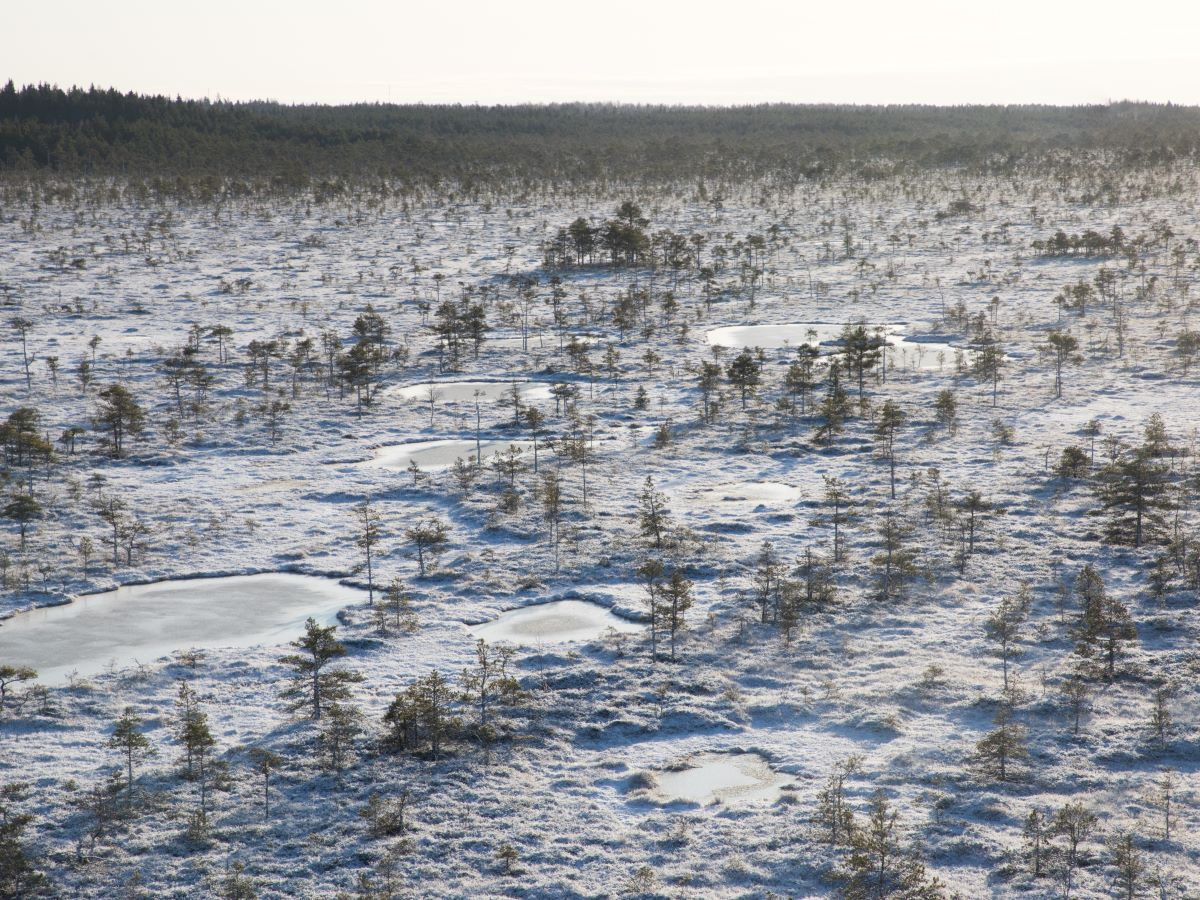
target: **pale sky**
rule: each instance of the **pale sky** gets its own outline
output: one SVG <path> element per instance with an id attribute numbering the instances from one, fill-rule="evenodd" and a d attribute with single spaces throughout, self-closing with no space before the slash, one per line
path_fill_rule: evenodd
<path id="1" fill-rule="evenodd" d="M 266 2 L 221 0 L 201 4 L 155 0 L 63 0 L 59 2 L 9 4 L 1 20 L 0 81 L 90 85 L 189 97 L 332 103 L 363 101 L 493 103 L 592 101 L 734 104 L 769 102 L 925 103 L 1089 103 L 1128 99 L 1200 104 L 1200 2 L 1077 0 L 858 0 L 726 0 L 604 0 L 592 4 L 569 0 L 427 0 L 423 2 L 368 0 Z"/>

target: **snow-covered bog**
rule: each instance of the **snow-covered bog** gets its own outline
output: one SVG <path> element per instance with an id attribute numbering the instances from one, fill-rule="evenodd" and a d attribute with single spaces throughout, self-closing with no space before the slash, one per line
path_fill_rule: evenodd
<path id="1" fill-rule="evenodd" d="M 1133 871 L 1139 887 L 1180 898 L 1200 884 L 1195 788 L 1196 492 L 1196 172 L 1181 168 L 1126 173 L 1111 205 L 1085 204 L 1091 174 L 1069 183 L 1029 173 L 989 181 L 950 171 L 780 190 L 549 192 L 466 203 L 431 194 L 249 197 L 194 208 L 83 184 L 70 201 L 8 189 L 0 215 L 6 340 L 0 345 L 6 470 L 1 643 L 4 688 L 0 756 L 7 810 L 32 814 L 21 841 L 30 860 L 64 896 L 440 896 L 819 896 L 843 890 L 857 857 L 893 847 L 958 896 L 1105 895 Z M 640 265 L 545 268 L 547 246 L 577 217 L 603 222 L 628 198 L 640 203 L 650 249 Z M 1105 256 L 1046 250 L 1055 231 L 1109 233 L 1118 225 L 1129 241 Z M 284 694 L 334 672 L 356 672 L 319 720 Z M 221 580 L 172 588 L 170 579 L 253 576 L 261 589 L 221 595 Z M 104 616 L 85 620 L 78 597 L 114 589 Z M 323 579 L 315 606 L 282 586 Z M 328 642 L 299 646 L 309 614 Z M 970 213 L 938 216 L 966 196 Z M 72 619 L 83 633 L 49 630 Z"/>

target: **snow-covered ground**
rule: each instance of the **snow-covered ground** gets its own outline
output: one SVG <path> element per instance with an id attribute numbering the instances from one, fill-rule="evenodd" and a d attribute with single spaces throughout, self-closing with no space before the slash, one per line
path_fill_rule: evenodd
<path id="1" fill-rule="evenodd" d="M 1170 462 L 1182 490 L 1167 532 L 1194 540 L 1200 369 L 1181 370 L 1174 337 L 1195 325 L 1197 172 L 1124 173 L 1111 204 L 1090 200 L 1091 172 L 1071 184 L 1027 174 L 988 182 L 948 173 L 774 190 L 729 188 L 718 201 L 686 190 L 577 196 L 549 193 L 469 203 L 442 196 L 244 199 L 194 209 L 117 193 L 102 202 L 9 196 L 0 209 L 4 321 L 29 320 L 26 348 L 11 323 L 0 351 L 2 413 L 31 405 L 58 453 L 53 465 L 12 466 L 6 497 L 31 486 L 43 509 L 22 546 L 16 523 L 5 522 L 5 614 L 95 591 L 171 578 L 275 572 L 325 576 L 368 587 L 357 507 L 368 497 L 380 520 L 371 573 L 376 595 L 396 578 L 411 596 L 418 628 L 380 633 L 363 589 L 338 620 L 364 729 L 343 772 L 328 771 L 313 722 L 287 709 L 285 640 L 212 642 L 199 660 L 169 654 L 201 643 L 182 617 L 161 658 L 90 674 L 8 710 L 0 727 L 0 780 L 29 784 L 27 848 L 64 896 L 212 896 L 239 862 L 261 897 L 380 896 L 390 877 L 397 896 L 610 896 L 628 889 L 666 896 L 832 895 L 847 852 L 824 841 L 813 821 L 819 793 L 840 764 L 859 757 L 846 791 L 861 822 L 870 793 L 882 787 L 930 872 L 961 897 L 1062 895 L 1062 853 L 1034 880 L 1021 831 L 1030 812 L 1081 802 L 1101 818 L 1083 842 L 1071 896 L 1110 896 L 1117 876 L 1110 844 L 1120 831 L 1134 832 L 1152 896 L 1195 897 L 1200 880 L 1196 688 L 1197 595 L 1182 575 L 1157 599 L 1148 578 L 1163 547 L 1106 545 L 1091 484 L 1052 473 L 1064 446 L 1090 447 L 1084 426 L 1098 419 L 1097 465 L 1110 435 L 1137 445 L 1147 418 L 1158 412 L 1178 453 Z M 518 646 L 509 667 L 523 694 L 494 712 L 495 739 L 481 740 L 473 705 L 457 704 L 465 731 L 438 760 L 385 750 L 383 714 L 399 691 L 436 669 L 455 685 L 476 660 L 476 625 L 547 600 L 587 601 L 641 624 L 588 641 Z M 726 382 L 714 421 L 704 422 L 697 373 L 705 360 L 728 365 L 759 327 L 815 323 L 827 359 L 844 322 L 893 324 L 886 378 L 865 378 L 870 407 L 829 444 L 816 440 L 820 415 L 788 411 L 783 376 L 805 334 L 760 342 L 762 382 L 746 401 Z M 701 258 L 681 271 L 592 267 L 545 273 L 540 243 L 579 215 L 604 219 L 632 195 L 655 230 L 696 236 Z M 1060 688 L 1076 667 L 1074 577 L 1091 562 L 1138 627 L 1113 680 L 1096 677 L 1078 735 Z M 760 620 L 753 578 L 766 540 L 790 573 L 812 553 L 829 562 L 833 535 L 825 478 L 845 481 L 851 502 L 834 604 L 804 608 L 790 634 Z M 743 804 L 666 802 L 647 783 L 730 751 L 758 753 L 779 780 L 778 798 Z M 175 700 L 181 678 L 195 690 L 231 778 L 213 797 L 207 838 L 186 834 L 198 786 L 179 777 Z M 123 708 L 137 710 L 157 754 L 137 766 L 138 808 L 97 836 L 87 797 L 125 760 L 107 742 Z M 327 382 L 320 367 L 331 341 L 348 350 L 368 305 L 390 326 L 371 404 Z M 671 662 L 665 633 L 652 663 L 640 566 L 648 556 L 687 573 L 695 594 Z M 1119 225 L 1128 236 L 1159 234 L 1136 258 L 1045 258 L 1032 253 L 1034 239 Z M 439 302 L 465 296 L 484 305 L 491 332 L 449 369 L 431 327 Z M 93 422 L 103 387 L 124 384 L 148 413 L 124 460 L 103 454 Z M 889 512 L 909 528 L 918 572 L 899 598 L 877 599 L 879 524 Z M 1004 783 L 982 771 L 973 754 L 1002 706 L 1027 730 L 1029 756 Z M 1032 598 L 1010 661 L 1009 693 L 984 623 L 1025 585 Z M 992 505 L 960 567 L 961 531 L 931 513 L 931 496 L 957 501 L 973 489 Z M 178 399 L 162 364 L 196 324 L 195 357 L 212 377 L 201 410 L 188 383 Z M 373 793 L 392 798 L 411 791 L 405 835 L 375 836 L 361 815 Z M 885 399 L 903 406 L 894 500 L 873 427 Z M 1113 271 L 1119 302 L 1094 298 L 1082 315 L 1056 305 L 1056 293 Z M 998 392 L 968 370 L 984 329 L 999 341 L 1007 360 Z M 671 513 L 662 548 L 640 530 L 637 515 L 648 475 Z M 423 576 L 409 529 L 438 519 L 450 541 Z M 1059 397 L 1044 344 L 1055 327 L 1079 339 Z M 265 823 L 252 746 L 282 755 Z M 1173 728 L 1161 747 L 1149 727 L 1154 687 L 1170 683 Z M 1166 767 L 1178 772 L 1170 840 L 1163 839 L 1155 789 Z M 543 481 L 549 471 L 562 475 L 561 541 L 551 540 Z M 287 342 L 269 362 L 269 386 L 247 367 L 251 342 Z M 509 403 L 512 383 L 545 420 L 536 435 Z M 934 399 L 948 389 L 957 398 L 957 428 L 938 426 Z M 116 499 L 125 533 L 114 553 L 102 508 Z M 935 213 L 965 195 L 982 211 L 938 219 Z M 478 440 L 486 464 L 471 482 L 449 464 L 473 461 Z M 486 460 L 512 443 L 521 451 L 509 472 Z M 239 637 L 254 633 L 255 615 L 226 610 Z M 612 321 L 623 296 L 634 296 L 632 326 Z M 307 336 L 315 363 L 288 360 Z M 497 853 L 506 845 L 517 851 L 509 873 Z M 263 406 L 283 401 L 273 430 Z M 73 450 L 58 435 L 80 426 Z M 77 372 L 95 358 L 86 390 Z"/>

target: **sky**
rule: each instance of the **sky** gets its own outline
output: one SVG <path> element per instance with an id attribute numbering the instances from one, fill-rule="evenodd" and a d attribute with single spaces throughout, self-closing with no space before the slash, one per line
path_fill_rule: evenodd
<path id="1" fill-rule="evenodd" d="M 272 99 L 287 103 L 409 102 L 483 104 L 586 101 L 731 105 L 766 102 L 909 103 L 1098 103 L 1125 99 L 1200 104 L 1200 2 L 1033 0 L 856 0 L 725 0 L 606 0 L 594 4 L 568 0 L 420 0 L 322 0 L 213 0 L 204 4 L 139 0 L 62 0 L 56 3 L 12 4 L 3 14 L 6 36 L 0 39 L 0 81 L 110 87 L 125 91 L 237 100 Z"/>

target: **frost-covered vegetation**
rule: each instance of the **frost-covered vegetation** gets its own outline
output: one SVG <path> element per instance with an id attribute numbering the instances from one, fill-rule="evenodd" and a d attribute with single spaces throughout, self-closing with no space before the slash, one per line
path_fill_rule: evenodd
<path id="1" fill-rule="evenodd" d="M 0 605 L 11 615 L 130 582 L 279 571 L 340 579 L 358 591 L 332 626 L 314 619 L 272 642 L 200 649 L 178 609 L 170 657 L 116 659 L 99 673 L 40 680 L 0 626 L 0 895 L 28 897 L 759 896 L 1193 896 L 1200 879 L 1195 664 L 1200 557 L 1197 458 L 1197 169 L 1173 153 L 1107 164 L 1099 151 L 1065 150 L 1003 173 L 946 166 L 890 166 L 871 174 L 760 179 L 732 170 L 682 179 L 415 184 L 359 175 L 302 187 L 214 178 L 205 198 L 162 181 L 10 174 L 0 186 L 4 494 Z M 482 628 L 507 611 L 554 600 L 575 602 Z M 612 613 L 622 623 L 596 640 L 588 635 Z"/>

